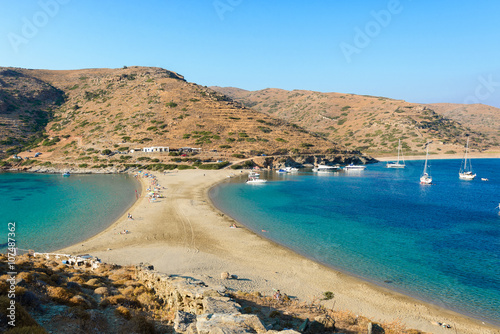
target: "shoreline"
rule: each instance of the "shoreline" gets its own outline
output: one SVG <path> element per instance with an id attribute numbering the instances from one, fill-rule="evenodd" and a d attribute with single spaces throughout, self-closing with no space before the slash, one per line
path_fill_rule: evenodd
<path id="1" fill-rule="evenodd" d="M 464 158 L 464 153 L 448 154 L 441 153 L 437 154 L 433 154 L 429 153 L 428 160 L 453 160 L 458 159 L 460 160 Z M 500 159 L 500 153 L 472 153 L 468 152 L 468 158 L 473 159 Z M 378 156 L 371 156 L 375 159 L 382 162 L 393 161 L 397 161 L 397 156 L 391 155 L 382 155 Z M 404 156 L 404 161 L 421 160 L 425 160 L 425 154 L 420 155 L 416 155 Z"/>
<path id="2" fill-rule="evenodd" d="M 172 275 L 188 276 L 198 278 L 213 286 L 224 285 L 232 289 L 251 292 L 256 290 L 271 296 L 274 287 L 305 302 L 318 301 L 326 290 L 335 293 L 333 301 L 324 302 L 325 307 L 332 307 L 335 303 L 335 309 L 349 310 L 377 321 L 387 322 L 401 320 L 407 327 L 437 333 L 448 333 L 449 330 L 433 325 L 432 321 L 449 323 L 461 333 L 500 333 L 499 327 L 492 324 L 481 324 L 481 321 L 410 297 L 311 260 L 255 233 L 238 223 L 214 206 L 210 199 L 209 190 L 225 180 L 232 171 L 225 170 L 215 171 L 188 170 L 176 173 L 157 173 L 159 184 L 165 188 L 166 197 L 155 203 L 150 203 L 141 196 L 128 211 L 136 218 L 132 221 L 126 220 L 124 215 L 102 232 L 78 245 L 67 247 L 60 251 L 73 254 L 85 252 L 100 257 L 103 261 L 125 265 L 146 262 L 154 265 L 156 270 Z M 239 277 L 235 280 L 220 280 L 220 274 L 226 271 Z M 115 232 L 124 229 L 130 230 L 132 234 L 120 235 Z M 141 179 L 143 197 L 146 193 L 147 184 Z M 241 227 L 236 229 L 228 228 L 233 222 Z"/>

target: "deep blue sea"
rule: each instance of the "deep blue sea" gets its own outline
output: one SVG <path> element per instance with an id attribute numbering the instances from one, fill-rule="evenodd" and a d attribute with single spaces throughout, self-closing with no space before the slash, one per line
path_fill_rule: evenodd
<path id="1" fill-rule="evenodd" d="M 365 171 L 332 173 L 327 175 L 309 172 L 281 175 L 269 172 L 262 173 L 261 177 L 270 180 L 266 185 L 248 185 L 243 178 L 230 180 L 211 190 L 211 196 L 216 206 L 255 232 L 310 258 L 380 285 L 446 308 L 500 325 L 500 217 L 498 208 L 500 200 L 500 159 L 472 159 L 472 165 L 478 176 L 474 181 L 458 180 L 460 160 L 430 160 L 433 185 L 419 185 L 419 178 L 423 168 L 423 161 L 408 161 L 406 169 L 386 169 L 384 163 L 369 165 Z M 486 177 L 490 181 L 480 181 Z"/>
<path id="2" fill-rule="evenodd" d="M 102 231 L 122 215 L 135 202 L 135 190 L 140 191 L 140 185 L 134 178 L 127 175 L 82 175 L 74 174 L 69 177 L 64 177 L 60 175 L 16 173 L 0 173 L 0 244 L 7 243 L 8 222 L 16 222 L 16 246 L 21 249 L 33 249 L 41 252 L 53 251 L 82 241 Z M 0 246 L 0 252 L 5 252 L 6 248 Z"/>

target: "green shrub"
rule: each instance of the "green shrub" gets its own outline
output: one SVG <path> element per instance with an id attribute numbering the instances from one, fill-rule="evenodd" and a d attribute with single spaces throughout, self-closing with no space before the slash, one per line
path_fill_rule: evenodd
<path id="1" fill-rule="evenodd" d="M 245 158 L 245 155 L 236 153 L 231 155 L 233 156 L 232 157 L 240 158 L 241 159 Z"/>
<path id="2" fill-rule="evenodd" d="M 85 163 L 83 164 L 79 164 L 78 167 L 83 168 L 87 168 L 88 166 L 89 165 Z"/>
<path id="3" fill-rule="evenodd" d="M 199 169 L 210 170 L 216 170 L 221 169 L 229 165 L 230 163 L 227 161 L 223 162 L 214 164 L 207 164 L 199 165 L 198 167 Z"/>
<path id="4" fill-rule="evenodd" d="M 52 146 L 56 144 L 56 143 L 60 141 L 60 138 L 59 137 L 55 137 L 51 140 L 47 139 L 45 139 L 42 144 L 44 146 Z"/>
<path id="5" fill-rule="evenodd" d="M 324 297 L 323 300 L 330 300 L 334 298 L 334 293 L 330 291 L 327 291 L 323 293 Z"/>
<path id="6" fill-rule="evenodd" d="M 177 169 L 182 170 L 189 169 L 193 169 L 194 167 L 187 165 L 179 165 L 178 164 Z"/>
<path id="7" fill-rule="evenodd" d="M 178 106 L 178 104 L 172 101 L 167 103 L 166 104 L 165 106 L 169 108 L 174 108 Z"/>
<path id="8" fill-rule="evenodd" d="M 106 150 L 102 150 L 101 153 L 103 155 L 107 155 L 111 154 L 112 151 L 109 149 L 104 149 Z"/>

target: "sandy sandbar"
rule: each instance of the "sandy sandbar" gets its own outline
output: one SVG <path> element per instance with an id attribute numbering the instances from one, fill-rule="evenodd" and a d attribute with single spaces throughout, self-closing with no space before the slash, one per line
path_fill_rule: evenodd
<path id="1" fill-rule="evenodd" d="M 226 179 L 233 172 L 228 170 L 214 171 L 186 170 L 167 173 L 156 173 L 159 185 L 166 188 L 161 191 L 165 197 L 151 203 L 144 197 L 140 198 L 130 210 L 134 220 L 127 219 L 126 214 L 106 230 L 90 239 L 61 251 L 74 254 L 89 253 L 109 262 L 123 265 L 145 263 L 153 264 L 155 269 L 168 274 L 198 278 L 210 285 L 223 285 L 231 289 L 251 292 L 257 291 L 270 296 L 275 288 L 304 302 L 318 300 L 328 290 L 335 294 L 334 300 L 325 302 L 326 307 L 333 307 L 338 310 L 348 310 L 376 321 L 387 322 L 399 320 L 411 328 L 433 333 L 500 333 L 499 328 L 383 288 L 317 263 L 276 244 L 252 232 L 219 211 L 212 205 L 208 197 L 208 191 L 213 185 Z M 239 278 L 231 280 L 220 280 L 221 272 L 227 272 Z M 454 329 L 445 329 L 432 324 L 432 322 L 444 322 L 452 325 Z M 150 179 L 141 179 L 144 188 L 142 194 L 146 194 Z M 229 228 L 235 222 L 240 228 Z M 129 230 L 130 234 L 119 234 L 124 230 Z"/>

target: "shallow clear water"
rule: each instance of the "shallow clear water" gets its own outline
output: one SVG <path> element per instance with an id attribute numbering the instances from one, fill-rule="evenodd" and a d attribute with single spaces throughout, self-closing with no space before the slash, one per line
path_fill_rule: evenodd
<path id="1" fill-rule="evenodd" d="M 122 215 L 135 201 L 135 190 L 140 191 L 140 184 L 132 177 L 125 175 L 72 175 L 66 178 L 60 175 L 16 173 L 0 173 L 0 215 L 2 224 L 0 226 L 0 244 L 7 242 L 8 222 L 16 222 L 16 246 L 21 249 L 33 249 L 37 251 L 53 251 L 82 241 L 94 235 L 103 230 Z M 0 251 L 6 251 L 4 246 Z"/>
<path id="2" fill-rule="evenodd" d="M 384 286 L 435 304 L 495 323 L 500 324 L 500 218 L 497 207 L 500 201 L 500 159 L 476 159 L 471 162 L 479 177 L 471 182 L 457 179 L 461 160 L 439 160 L 431 162 L 431 172 L 435 185 L 419 185 L 419 179 L 424 161 L 410 161 L 403 170 L 385 168 L 385 163 L 369 165 L 366 171 L 333 173 L 328 175 L 305 173 L 278 175 L 274 173 L 265 173 L 261 176 L 270 180 L 266 185 L 245 185 L 244 179 L 232 180 L 212 189 L 211 196 L 216 206 L 254 231 L 313 259 Z M 488 182 L 480 181 L 481 177 L 489 178 Z"/>

